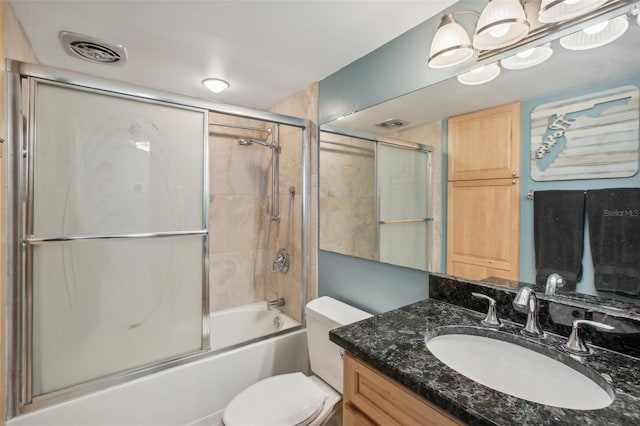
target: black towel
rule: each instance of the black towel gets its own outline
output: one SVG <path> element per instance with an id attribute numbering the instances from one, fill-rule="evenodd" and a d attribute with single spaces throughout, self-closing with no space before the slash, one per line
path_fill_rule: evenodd
<path id="1" fill-rule="evenodd" d="M 602 291 L 615 292 L 633 296 L 640 296 L 640 188 L 617 188 L 587 191 L 587 209 L 588 213 L 590 242 L 595 273 L 595 286 L 597 290 Z"/>
<path id="2" fill-rule="evenodd" d="M 584 234 L 584 208 L 585 200 L 584 191 L 575 191 L 556 190 L 552 191 L 536 191 L 534 197 L 534 244 L 536 268 L 536 283 L 545 285 L 548 276 L 553 273 L 558 273 L 564 278 L 566 283 L 563 289 L 568 290 L 575 290 L 576 284 L 580 280 L 582 272 L 583 240 Z"/>

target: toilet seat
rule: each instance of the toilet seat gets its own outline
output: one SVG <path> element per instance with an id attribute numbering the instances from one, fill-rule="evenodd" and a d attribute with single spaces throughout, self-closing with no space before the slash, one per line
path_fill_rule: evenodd
<path id="1" fill-rule="evenodd" d="M 307 426 L 322 412 L 328 395 L 303 373 L 296 373 L 277 375 L 260 381 L 250 386 L 235 397 L 226 408 L 223 415 L 223 421 L 226 426 L 244 426 L 248 425 L 257 426 L 279 426 L 284 425 Z"/>

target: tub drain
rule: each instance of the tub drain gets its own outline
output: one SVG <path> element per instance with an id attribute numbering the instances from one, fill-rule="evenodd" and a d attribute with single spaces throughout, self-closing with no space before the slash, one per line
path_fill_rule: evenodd
<path id="1" fill-rule="evenodd" d="M 277 315 L 274 319 L 273 323 L 276 329 L 280 328 L 282 325 L 282 321 L 280 317 L 278 316 Z"/>

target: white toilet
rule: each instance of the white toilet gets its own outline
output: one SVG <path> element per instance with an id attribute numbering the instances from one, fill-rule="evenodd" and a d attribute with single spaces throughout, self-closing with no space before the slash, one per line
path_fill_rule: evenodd
<path id="1" fill-rule="evenodd" d="M 307 326 L 307 338 L 311 369 L 317 375 L 308 377 L 301 373 L 282 374 L 264 379 L 252 385 L 233 398 L 224 411 L 223 420 L 225 426 L 319 426 L 327 423 L 335 411 L 339 411 L 343 385 L 343 372 L 342 349 L 329 340 L 329 330 L 370 317 L 370 314 L 326 296 L 314 300 L 307 304 L 305 311 Z"/>

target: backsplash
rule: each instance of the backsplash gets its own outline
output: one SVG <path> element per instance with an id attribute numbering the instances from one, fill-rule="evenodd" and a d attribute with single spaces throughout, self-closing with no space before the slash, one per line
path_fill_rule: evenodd
<path id="1" fill-rule="evenodd" d="M 545 295 L 543 286 L 533 286 L 539 301 L 539 320 L 544 330 L 562 336 L 568 336 L 571 331 L 572 321 L 576 319 L 586 319 L 600 322 L 616 327 L 612 332 L 595 331 L 588 328 L 583 330 L 585 338 L 594 345 L 636 357 L 640 357 L 640 307 L 629 303 L 574 293 L 560 296 Z M 495 299 L 498 313 L 500 318 L 523 324 L 526 322 L 526 314 L 517 311 L 512 307 L 512 302 L 519 287 L 530 284 L 493 278 L 482 281 L 476 281 L 440 274 L 429 274 L 429 297 L 484 313 L 487 309 L 487 301 L 470 296 L 472 292 L 480 292 Z"/>

